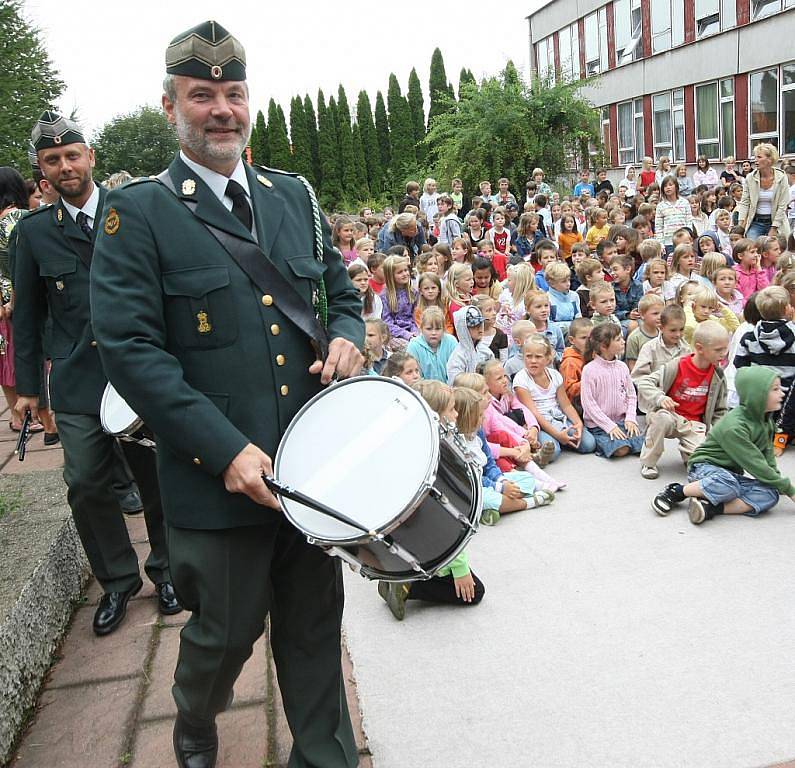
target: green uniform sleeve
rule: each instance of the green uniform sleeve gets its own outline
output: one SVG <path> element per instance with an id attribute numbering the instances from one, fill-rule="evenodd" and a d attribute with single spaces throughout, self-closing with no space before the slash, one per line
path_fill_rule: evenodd
<path id="1" fill-rule="evenodd" d="M 166 331 L 163 293 L 157 248 L 145 215 L 131 189 L 119 189 L 109 193 L 106 208 L 114 207 L 121 223 L 117 233 L 110 235 L 100 229 L 91 268 L 91 298 L 93 329 L 105 371 L 113 385 L 144 422 L 158 425 L 157 439 L 167 444 L 170 450 L 190 460 L 212 475 L 219 475 L 249 441 L 205 395 L 193 388 L 184 380 L 182 367 L 178 360 L 166 350 Z"/>

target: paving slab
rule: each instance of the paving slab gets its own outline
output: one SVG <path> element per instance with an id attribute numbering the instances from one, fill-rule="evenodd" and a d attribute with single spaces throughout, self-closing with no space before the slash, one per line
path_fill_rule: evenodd
<path id="1" fill-rule="evenodd" d="M 650 498 L 668 483 L 684 479 L 681 463 L 670 446 L 661 463 L 658 481 L 641 479 L 638 460 L 565 455 L 547 469 L 570 485 L 550 507 L 504 517 L 495 528 L 482 528 L 469 545 L 471 564 L 486 586 L 484 601 L 477 607 L 440 607 L 409 602 L 405 621 L 396 622 L 371 584 L 346 569 L 345 629 L 364 714 L 364 727 L 377 768 L 425 765 L 452 768 L 572 768 L 758 768 L 795 757 L 795 612 L 791 611 L 795 579 L 791 554 L 795 545 L 795 506 L 788 498 L 760 519 L 722 517 L 698 527 L 689 524 L 684 506 L 664 519 L 649 510 Z M 795 451 L 788 451 L 780 464 L 785 473 L 795 475 Z"/>

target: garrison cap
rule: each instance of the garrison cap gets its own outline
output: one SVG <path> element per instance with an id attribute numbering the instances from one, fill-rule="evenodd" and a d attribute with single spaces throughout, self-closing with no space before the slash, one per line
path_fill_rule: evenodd
<path id="1" fill-rule="evenodd" d="M 34 126 L 31 135 L 31 147 L 34 152 L 44 149 L 52 148 L 74 143 L 87 143 L 80 127 L 76 122 L 63 116 L 52 110 L 46 110 Z"/>
<path id="2" fill-rule="evenodd" d="M 215 81 L 246 81 L 246 64 L 245 51 L 241 43 L 217 22 L 211 20 L 202 23 L 180 34 L 172 40 L 166 51 L 166 74 L 181 75 Z"/>

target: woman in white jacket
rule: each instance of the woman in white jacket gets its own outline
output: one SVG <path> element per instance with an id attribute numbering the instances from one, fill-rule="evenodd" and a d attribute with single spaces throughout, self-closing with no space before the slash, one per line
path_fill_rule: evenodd
<path id="1" fill-rule="evenodd" d="M 737 207 L 738 217 L 738 226 L 745 226 L 745 237 L 753 239 L 763 236 L 789 235 L 790 229 L 786 211 L 789 200 L 789 185 L 786 174 L 774 166 L 779 160 L 778 152 L 772 144 L 760 143 L 753 149 L 757 168 L 746 177 L 741 200 Z"/>

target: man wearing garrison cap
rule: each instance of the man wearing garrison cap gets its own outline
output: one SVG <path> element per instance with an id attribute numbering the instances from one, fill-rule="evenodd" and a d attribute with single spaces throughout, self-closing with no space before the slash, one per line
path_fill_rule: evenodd
<path id="1" fill-rule="evenodd" d="M 174 584 L 180 600 L 193 614 L 183 630 L 173 692 L 178 711 L 173 738 L 178 765 L 186 768 L 215 766 L 218 744 L 215 719 L 232 701 L 234 683 L 270 616 L 270 637 L 286 714 L 294 739 L 289 767 L 351 768 L 359 762 L 346 703 L 340 653 L 343 588 L 339 562 L 311 544 L 284 517 L 261 477 L 273 473 L 271 458 L 293 416 L 334 374 L 341 379 L 359 371 L 364 333 L 360 303 L 308 185 L 292 173 L 248 166 L 240 159 L 251 133 L 244 49 L 221 25 L 210 20 L 176 37 L 167 48 L 163 108 L 179 139 L 180 153 L 160 177 L 135 181 L 109 193 L 91 275 L 94 327 L 102 359 L 116 388 L 156 434 L 158 462 Z M 312 343 L 317 314 L 324 318 L 330 343 L 325 360 L 319 360 Z"/>
<path id="2" fill-rule="evenodd" d="M 125 616 L 128 600 L 142 588 L 137 555 L 130 542 L 122 511 L 112 487 L 119 466 L 113 439 L 100 428 L 100 404 L 107 382 L 93 334 L 90 315 L 89 279 L 96 229 L 100 224 L 105 193 L 92 179 L 94 156 L 76 122 L 48 109 L 32 129 L 32 147 L 39 170 L 60 197 L 54 204 L 41 207 L 24 216 L 15 229 L 12 250 L 16 302 L 14 321 L 16 375 L 18 398 L 15 407 L 21 418 L 28 411 L 37 416 L 41 386 L 42 328 L 48 316 L 51 322 L 49 393 L 64 451 L 64 477 L 74 521 L 94 573 L 104 592 L 94 617 L 93 628 L 97 635 L 106 635 L 117 628 Z M 155 586 L 161 612 L 167 614 L 181 611 L 171 586 L 163 518 L 153 452 L 137 444 L 125 443 L 122 448 L 140 489 L 151 549 L 144 569 Z"/>

